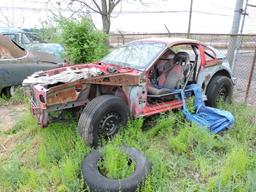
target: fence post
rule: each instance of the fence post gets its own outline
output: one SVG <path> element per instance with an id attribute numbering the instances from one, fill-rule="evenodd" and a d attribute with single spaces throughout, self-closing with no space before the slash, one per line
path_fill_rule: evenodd
<path id="1" fill-rule="evenodd" d="M 122 45 L 124 45 L 125 42 L 124 35 L 120 30 L 116 30 L 120 33 L 122 41 Z"/>
<path id="2" fill-rule="evenodd" d="M 227 57 L 230 64 L 231 66 L 233 63 L 234 55 L 237 44 L 237 36 L 239 29 L 241 16 L 243 12 L 243 4 L 244 0 L 236 0 L 236 5 L 234 10 L 234 14 L 232 27 L 231 34 L 229 42 Z"/>
<path id="3" fill-rule="evenodd" d="M 252 65 L 250 71 L 248 82 L 246 90 L 245 102 L 247 102 L 248 97 L 251 84 L 252 79 L 255 66 L 256 62 L 256 47 L 255 49 Z"/>
<path id="4" fill-rule="evenodd" d="M 167 26 L 166 25 L 165 23 L 164 25 L 168 33 L 168 37 L 172 37 L 171 36 L 170 32 Z"/>
<path id="5" fill-rule="evenodd" d="M 191 24 L 192 17 L 193 5 L 193 0 L 190 0 L 190 5 L 189 18 L 188 25 L 187 38 L 191 37 L 190 36 Z"/>

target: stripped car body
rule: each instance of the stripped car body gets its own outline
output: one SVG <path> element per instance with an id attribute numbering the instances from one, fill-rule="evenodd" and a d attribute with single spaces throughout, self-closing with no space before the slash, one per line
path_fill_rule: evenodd
<path id="1" fill-rule="evenodd" d="M 182 50 L 191 47 L 191 52 L 194 52 L 188 65 L 193 64 L 193 70 L 189 67 L 191 74 L 188 78 L 186 84 L 197 83 L 203 90 L 205 94 L 209 84 L 213 78 L 220 75 L 228 78 L 234 83 L 229 65 L 224 57 L 213 49 L 196 40 L 172 38 L 160 38 L 156 39 L 146 39 L 134 41 L 114 51 L 100 61 L 89 64 L 83 64 L 65 67 L 35 74 L 24 81 L 23 84 L 31 86 L 32 101 L 32 113 L 38 117 L 39 124 L 44 127 L 49 123 L 48 114 L 53 111 L 59 111 L 71 108 L 83 108 L 95 98 L 101 95 L 113 95 L 122 99 L 128 107 L 132 117 L 143 117 L 157 114 L 182 107 L 182 100 L 175 94 L 168 98 L 164 97 L 171 95 L 168 93 L 155 94 L 154 90 L 163 90 L 159 87 L 154 87 L 153 82 L 157 67 L 163 62 L 170 59 L 166 57 L 171 57 L 178 54 L 181 50 L 181 47 L 175 46 L 183 46 Z M 127 60 L 127 64 L 122 62 L 124 57 L 127 59 L 127 51 L 132 55 L 132 59 Z M 73 74 L 76 78 L 72 80 L 68 77 L 67 73 Z M 85 70 L 87 75 L 81 75 Z M 59 79 L 56 81 L 52 81 L 48 79 Z M 152 87 L 152 92 L 148 87 Z"/>

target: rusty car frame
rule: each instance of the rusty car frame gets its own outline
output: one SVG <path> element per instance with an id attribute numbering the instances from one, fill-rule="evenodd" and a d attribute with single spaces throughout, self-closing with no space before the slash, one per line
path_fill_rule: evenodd
<path id="1" fill-rule="evenodd" d="M 209 105 L 215 106 L 217 101 L 217 97 L 226 100 L 231 97 L 234 81 L 229 64 L 224 55 L 220 53 L 215 49 L 195 40 L 175 38 L 153 38 L 133 41 L 115 50 L 98 62 L 68 66 L 43 72 L 37 73 L 24 80 L 23 84 L 31 88 L 32 101 L 31 106 L 32 113 L 37 117 L 39 123 L 42 127 L 46 127 L 50 121 L 51 113 L 57 111 L 61 112 L 70 109 L 77 109 L 76 111 L 80 116 L 78 126 L 78 130 L 85 142 L 91 145 L 97 145 L 100 137 L 108 138 L 115 134 L 123 124 L 127 122 L 128 116 L 135 118 L 142 117 L 146 117 L 175 109 L 182 109 L 182 102 L 178 94 L 172 91 L 178 88 L 186 90 L 186 85 L 193 83 L 197 83 L 202 89 L 205 96 L 204 98 Z M 178 66 L 177 69 L 182 69 L 182 72 L 176 77 L 176 72 L 173 66 Z M 160 86 L 160 73 L 164 74 L 164 83 Z M 172 87 L 165 86 L 168 78 Z"/>

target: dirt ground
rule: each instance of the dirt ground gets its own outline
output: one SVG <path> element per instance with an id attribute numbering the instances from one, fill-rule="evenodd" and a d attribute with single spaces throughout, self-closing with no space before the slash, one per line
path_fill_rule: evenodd
<path id="1" fill-rule="evenodd" d="M 25 107 L 23 104 L 20 104 L 16 105 L 12 105 L 4 106 L 0 106 L 0 131 L 6 131 L 12 128 L 14 125 L 17 119 L 21 118 L 22 117 L 24 113 Z"/>
<path id="2" fill-rule="evenodd" d="M 0 106 L 0 155 L 2 152 L 2 154 L 10 150 L 12 149 L 10 148 L 15 148 L 15 137 L 17 136 L 13 136 L 4 134 L 4 132 L 5 132 L 13 128 L 18 119 L 22 118 L 23 115 L 25 110 L 25 106 L 23 104 L 20 104 L 16 105 L 12 105 L 4 106 Z"/>

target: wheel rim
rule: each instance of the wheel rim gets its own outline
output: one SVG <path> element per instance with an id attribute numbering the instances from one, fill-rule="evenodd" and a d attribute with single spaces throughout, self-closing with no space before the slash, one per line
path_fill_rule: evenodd
<path id="1" fill-rule="evenodd" d="M 120 122 L 121 122 L 120 119 L 120 115 L 118 113 L 114 112 L 110 112 L 108 113 L 104 116 L 100 122 L 99 129 L 100 127 L 101 132 L 104 136 L 109 137 L 113 135 L 119 128 Z"/>
<path id="2" fill-rule="evenodd" d="M 227 87 L 225 87 L 224 85 L 218 89 L 218 98 L 223 101 L 226 101 L 228 95 L 228 91 Z"/>

